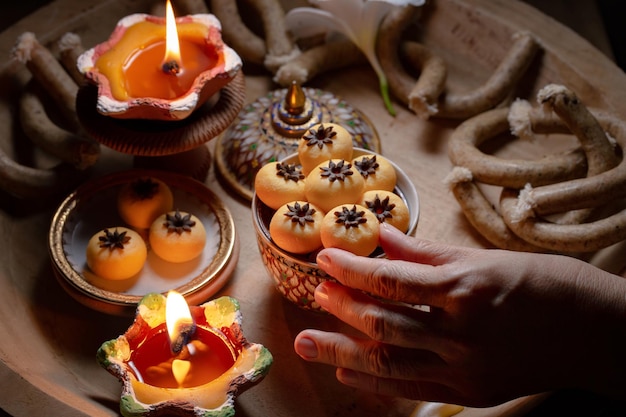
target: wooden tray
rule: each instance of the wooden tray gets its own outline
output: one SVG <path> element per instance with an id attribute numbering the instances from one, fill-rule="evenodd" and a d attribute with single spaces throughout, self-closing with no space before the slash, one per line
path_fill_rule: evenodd
<path id="1" fill-rule="evenodd" d="M 5 239 L 0 254 L 0 334 L 0 407 L 13 415 L 118 416 L 119 383 L 96 364 L 94 354 L 101 343 L 123 333 L 129 324 L 128 319 L 108 316 L 88 309 L 72 299 L 55 281 L 46 249 L 48 230 L 56 201 L 20 202 L 3 193 L 0 200 L 0 235 Z M 384 399 L 344 387 L 335 381 L 333 368 L 301 361 L 292 349 L 293 338 L 301 329 L 313 327 L 329 330 L 346 329 L 338 320 L 299 309 L 281 297 L 265 274 L 256 247 L 249 206 L 219 184 L 212 170 L 205 182 L 230 208 L 241 239 L 241 258 L 233 277 L 220 293 L 236 297 L 241 303 L 247 337 L 268 347 L 276 359 L 269 375 L 263 382 L 240 396 L 237 402 L 238 416 L 299 416 L 409 416 L 416 404 L 410 401 Z M 526 28 L 540 38 L 544 52 L 528 91 L 529 97 L 548 82 L 566 83 L 578 93 L 586 104 L 626 115 L 626 76 L 613 62 L 573 32 L 521 2 L 509 0 L 434 0 L 435 8 L 424 27 L 424 42 L 443 52 L 450 62 L 454 86 L 469 87 L 487 77 L 503 55 L 511 33 Z M 375 75 L 367 66 L 318 77 L 311 85 L 338 94 L 357 107 L 373 121 L 381 138 L 383 153 L 404 169 L 415 183 L 422 203 L 417 236 L 469 246 L 484 246 L 488 244 L 467 224 L 455 200 L 441 182 L 451 169 L 446 150 L 446 141 L 455 124 L 441 121 L 423 122 L 396 102 L 398 115 L 393 119 L 383 109 Z M 42 42 L 52 42 L 70 30 L 80 35 L 87 48 L 106 38 L 119 18 L 130 13 L 149 10 L 149 0 L 120 1 L 116 0 L 97 1 L 57 0 L 0 34 L 0 55 L 6 60 L 17 37 L 24 31 L 34 31 Z M 8 152 L 26 159 L 13 134 L 17 129 L 15 103 L 18 92 L 29 76 L 19 64 L 9 63 L 0 71 L 0 145 Z M 457 417 L 517 416 L 526 412 L 543 397 L 536 396 L 485 409 L 465 409 Z M 124 169 L 130 165 L 129 159 L 105 148 L 101 160 L 90 175 Z M 275 87 L 266 75 L 247 76 L 247 101 L 251 101 Z M 614 255 L 623 245 L 593 257 L 589 260 L 614 272 L 624 257 Z"/>

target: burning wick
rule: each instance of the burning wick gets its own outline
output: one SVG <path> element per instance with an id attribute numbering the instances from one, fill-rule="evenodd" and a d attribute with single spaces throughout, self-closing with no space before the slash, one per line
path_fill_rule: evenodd
<path id="1" fill-rule="evenodd" d="M 168 295 L 166 303 L 166 321 L 171 350 L 174 355 L 178 355 L 190 341 L 196 330 L 196 326 L 184 297 L 178 293 L 172 291 Z"/>
<path id="2" fill-rule="evenodd" d="M 180 354 L 184 347 L 188 345 L 191 339 L 195 332 L 196 328 L 194 322 L 189 324 L 179 325 L 178 330 L 178 334 L 174 337 L 170 337 L 170 345 L 172 353 L 176 355 Z"/>
<path id="3" fill-rule="evenodd" d="M 180 60 L 181 62 L 180 51 L 180 47 L 174 12 L 170 0 L 168 0 L 166 4 L 166 51 L 161 69 L 165 73 L 171 75 L 176 75 L 180 73 L 181 69 Z"/>
<path id="4" fill-rule="evenodd" d="M 162 64 L 162 71 L 167 74 L 172 75 L 177 75 L 180 71 L 180 67 L 177 61 L 173 60 L 172 60 Z"/>

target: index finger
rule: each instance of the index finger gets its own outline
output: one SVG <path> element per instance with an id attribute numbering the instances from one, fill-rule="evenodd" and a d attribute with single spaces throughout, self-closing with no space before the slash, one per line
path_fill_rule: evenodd
<path id="1" fill-rule="evenodd" d="M 398 302 L 417 305 L 428 305 L 434 307 L 443 307 L 446 301 L 446 294 L 449 289 L 443 274 L 445 267 L 428 265 L 400 260 L 392 260 L 381 258 L 373 258 L 358 256 L 344 250 L 333 248 L 321 250 L 317 257 L 318 266 L 342 284 L 346 286 L 364 291 L 373 295 Z"/>

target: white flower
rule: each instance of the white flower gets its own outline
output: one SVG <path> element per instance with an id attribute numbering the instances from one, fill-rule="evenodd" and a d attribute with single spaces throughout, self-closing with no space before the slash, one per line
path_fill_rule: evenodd
<path id="1" fill-rule="evenodd" d="M 337 32 L 346 36 L 364 53 L 378 76 L 381 92 L 386 106 L 390 114 L 395 115 L 389 96 L 387 80 L 376 55 L 376 40 L 379 27 L 383 19 L 393 7 L 402 6 L 422 6 L 426 0 L 308 0 L 319 8 L 301 7 L 292 9 L 286 15 L 287 28 L 293 33 L 296 38 L 303 38 L 326 33 Z"/>

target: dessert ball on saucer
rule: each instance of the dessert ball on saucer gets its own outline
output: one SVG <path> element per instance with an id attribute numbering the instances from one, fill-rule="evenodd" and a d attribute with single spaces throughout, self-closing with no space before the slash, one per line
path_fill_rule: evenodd
<path id="1" fill-rule="evenodd" d="M 151 224 L 149 232 L 149 242 L 152 250 L 161 258 L 169 262 L 178 263 L 189 261 L 199 256 L 203 251 L 206 241 L 206 231 L 201 221 L 194 215 L 190 213 L 175 210 L 161 215 Z"/>
<path id="2" fill-rule="evenodd" d="M 255 191 L 260 200 L 269 207 L 275 210 L 287 203 L 298 200 L 304 200 L 305 196 L 304 189 L 304 182 L 305 176 L 302 172 L 301 166 L 294 164 L 275 162 L 270 162 L 263 166 L 258 172 L 255 178 Z"/>
<path id="3" fill-rule="evenodd" d="M 305 133 L 299 141 L 297 153 L 305 175 L 312 171 L 316 166 L 325 161 L 331 159 L 338 159 L 351 160 L 352 156 L 353 148 L 352 136 L 345 128 L 338 124 L 332 123 L 324 123 L 315 125 Z"/>
<path id="4" fill-rule="evenodd" d="M 168 185 L 156 178 L 150 177 L 144 177 L 123 185 L 118 194 L 117 205 L 120 216 L 128 225 L 138 229 L 148 229 L 156 218 L 162 214 L 173 209 L 173 195 Z"/>
<path id="5" fill-rule="evenodd" d="M 356 203 L 362 195 L 364 187 L 364 178 L 354 170 L 351 164 L 347 160 L 339 159 L 333 159 L 321 163 L 310 172 L 305 181 L 305 192 L 306 200 L 323 210 L 325 213 L 334 207 L 347 203 Z"/>
<path id="6" fill-rule="evenodd" d="M 140 272 L 147 258 L 147 249 L 144 241 L 136 231 L 123 227 L 116 227 L 102 230 L 92 236 L 88 242 L 86 250 L 86 257 L 87 265 L 93 273 L 102 278 L 112 280 L 122 280 L 127 279 Z"/>
<path id="7" fill-rule="evenodd" d="M 298 254 L 303 254 L 315 251 L 322 247 L 320 232 L 322 220 L 324 216 L 323 212 L 313 205 L 305 201 L 294 201 L 284 205 L 276 210 L 270 222 L 269 226 L 270 236 L 277 246 L 287 251 Z"/>
<path id="8" fill-rule="evenodd" d="M 392 192 L 385 190 L 371 190 L 364 193 L 362 198 L 359 204 L 365 207 L 374 214 L 380 223 L 387 223 L 406 233 L 409 227 L 410 221 L 410 214 L 407 206 L 400 196 Z"/>
<path id="9" fill-rule="evenodd" d="M 375 190 L 382 190 L 393 191 L 396 185 L 397 179 L 397 175 L 395 169 L 388 160 L 380 155 L 364 155 L 353 159 L 352 164 L 356 171 L 362 175 L 365 181 L 364 191 Z"/>
<path id="10" fill-rule="evenodd" d="M 373 213 L 363 206 L 355 204 L 346 204 L 334 208 L 327 213 L 323 218 L 320 232 L 322 244 L 326 248 L 332 247 L 347 250 L 357 255 L 366 256 L 370 255 L 378 247 L 379 231 L 379 222 Z"/>

